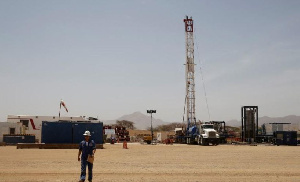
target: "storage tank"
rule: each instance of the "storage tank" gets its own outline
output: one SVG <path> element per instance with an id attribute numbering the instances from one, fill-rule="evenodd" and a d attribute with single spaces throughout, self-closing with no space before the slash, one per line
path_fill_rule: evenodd
<path id="1" fill-rule="evenodd" d="M 245 138 L 255 138 L 255 111 L 253 110 L 247 110 L 246 113 L 246 117 Z"/>

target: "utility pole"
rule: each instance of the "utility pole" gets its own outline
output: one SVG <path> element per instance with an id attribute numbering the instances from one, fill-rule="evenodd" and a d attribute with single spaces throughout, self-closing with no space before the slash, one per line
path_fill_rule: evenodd
<path id="1" fill-rule="evenodd" d="M 152 138 L 151 136 L 151 141 L 153 141 L 153 132 L 152 119 L 152 114 L 157 112 L 155 111 L 157 110 L 147 110 L 147 113 L 151 115 L 151 134 Z"/>
<path id="2" fill-rule="evenodd" d="M 187 108 L 186 112 L 187 128 L 187 133 L 188 135 L 189 128 L 196 124 L 195 107 L 195 95 L 194 66 L 195 66 L 194 61 L 194 50 L 193 25 L 193 21 L 192 17 L 185 16 L 187 17 L 183 20 L 185 24 L 185 28 L 186 46 L 186 61 L 185 65 L 186 75 L 185 73 L 186 81 L 186 103 L 185 103 Z"/>

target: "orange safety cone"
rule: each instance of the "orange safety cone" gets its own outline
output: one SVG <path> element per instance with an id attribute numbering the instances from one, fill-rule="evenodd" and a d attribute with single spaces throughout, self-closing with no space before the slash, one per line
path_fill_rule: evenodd
<path id="1" fill-rule="evenodd" d="M 128 149 L 127 145 L 127 141 L 125 140 L 124 139 L 123 145 L 123 149 Z"/>

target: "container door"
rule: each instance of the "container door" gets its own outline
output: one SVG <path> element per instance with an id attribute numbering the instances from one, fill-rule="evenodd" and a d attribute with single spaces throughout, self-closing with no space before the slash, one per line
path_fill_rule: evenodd
<path id="1" fill-rule="evenodd" d="M 97 144 L 103 144 L 103 123 L 74 123 L 73 126 L 73 143 L 77 143 L 79 144 L 83 139 L 84 141 L 84 137 L 83 135 L 85 131 L 90 131 L 91 135 L 92 135 L 91 138 Z"/>
<path id="2" fill-rule="evenodd" d="M 43 122 L 42 125 L 42 143 L 51 144 L 68 144 L 72 143 L 72 123 L 68 122 Z"/>

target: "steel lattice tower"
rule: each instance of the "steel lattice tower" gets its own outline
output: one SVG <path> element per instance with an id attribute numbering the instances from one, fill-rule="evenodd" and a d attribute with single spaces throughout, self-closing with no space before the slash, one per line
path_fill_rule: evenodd
<path id="1" fill-rule="evenodd" d="M 187 131 L 188 131 L 190 127 L 196 124 L 195 107 L 195 91 L 194 70 L 194 65 L 195 67 L 194 60 L 194 48 L 193 27 L 193 21 L 191 16 L 189 19 L 187 15 L 184 20 L 185 26 L 186 46 L 186 61 L 185 65 L 186 71 L 186 103 L 185 103 L 187 108 L 186 111 L 187 127 Z"/>

